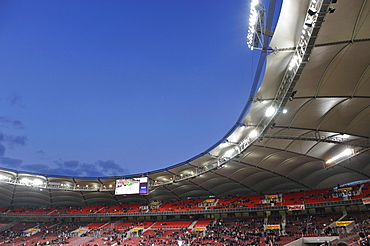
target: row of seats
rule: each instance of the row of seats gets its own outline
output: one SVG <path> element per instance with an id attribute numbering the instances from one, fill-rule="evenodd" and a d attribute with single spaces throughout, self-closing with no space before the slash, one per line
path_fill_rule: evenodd
<path id="1" fill-rule="evenodd" d="M 177 241 L 183 241 L 193 245 L 238 245 L 242 246 L 253 245 L 284 245 L 301 237 L 336 235 L 349 238 L 350 233 L 356 233 L 348 240 L 352 242 L 358 240 L 357 232 L 362 231 L 367 234 L 369 222 L 370 211 L 350 211 L 346 214 L 336 213 L 287 215 L 285 220 L 280 216 L 237 218 L 191 221 L 187 220 L 177 221 L 127 222 L 117 223 L 106 222 L 80 223 L 36 223 L 30 222 L 18 223 L 11 228 L 0 233 L 0 245 L 28 245 L 65 243 L 75 243 L 83 246 L 104 245 L 165 245 L 177 245 Z M 338 227 L 327 231 L 328 226 L 339 219 L 354 221 L 356 225 L 351 232 L 346 232 Z M 89 228 L 88 232 L 81 238 L 70 233 L 81 228 Z M 281 225 L 281 229 L 264 229 L 265 222 Z M 40 229 L 36 234 L 29 236 L 23 235 L 24 230 Z M 195 229 L 199 227 L 205 227 L 201 231 Z M 0 222 L 4 226 L 10 222 Z M 142 230 L 134 230 L 140 228 Z"/>
<path id="2" fill-rule="evenodd" d="M 80 207 L 58 208 L 0 208 L 0 213 L 13 214 L 45 214 L 50 215 L 73 214 L 94 214 L 142 212 L 151 212 L 180 211 L 222 209 L 279 206 L 305 204 L 320 203 L 326 201 L 338 201 L 344 199 L 358 199 L 370 196 L 370 182 L 362 185 L 357 185 L 345 187 L 338 189 L 325 189 L 306 191 L 288 192 L 280 194 L 272 194 L 271 197 L 277 197 L 268 199 L 269 195 L 248 195 L 216 198 L 210 199 L 190 199 L 178 201 L 168 201 L 144 204 L 140 203 L 132 204 L 108 205 L 99 205 Z"/>

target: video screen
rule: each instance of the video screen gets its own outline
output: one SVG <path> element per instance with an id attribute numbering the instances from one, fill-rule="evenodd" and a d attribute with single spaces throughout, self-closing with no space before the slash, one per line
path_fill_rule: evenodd
<path id="1" fill-rule="evenodd" d="M 116 180 L 115 195 L 119 195 L 136 194 L 146 194 L 148 191 L 148 177 L 140 177 L 140 178 L 120 179 Z"/>

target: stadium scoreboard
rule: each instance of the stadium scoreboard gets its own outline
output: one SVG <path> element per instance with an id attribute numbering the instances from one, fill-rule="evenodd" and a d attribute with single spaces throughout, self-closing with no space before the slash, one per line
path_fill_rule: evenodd
<path id="1" fill-rule="evenodd" d="M 148 177 L 140 177 L 138 178 L 118 179 L 116 180 L 115 187 L 115 195 L 139 194 L 147 194 L 148 190 Z"/>

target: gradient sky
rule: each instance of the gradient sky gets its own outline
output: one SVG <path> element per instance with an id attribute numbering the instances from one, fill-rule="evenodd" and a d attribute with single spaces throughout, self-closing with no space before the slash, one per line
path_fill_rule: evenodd
<path id="1" fill-rule="evenodd" d="M 0 4 L 0 75 L 2 88 L 0 94 L 0 167 L 49 174 L 81 176 L 117 176 L 155 170 L 182 162 L 202 152 L 222 138 L 236 122 L 248 98 L 259 53 L 248 49 L 246 42 L 250 0 L 188 0 L 184 1 L 168 0 L 127 0 L 123 1 L 71 0 L 20 1 L 2 0 Z"/>

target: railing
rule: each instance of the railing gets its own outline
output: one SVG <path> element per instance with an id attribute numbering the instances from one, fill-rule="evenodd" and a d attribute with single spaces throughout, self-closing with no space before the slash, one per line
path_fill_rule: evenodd
<path id="1" fill-rule="evenodd" d="M 40 214 L 0 214 L 0 218 L 35 218 L 39 217 L 46 218 L 53 218 L 76 217 L 92 217 L 90 218 L 99 217 L 118 217 L 131 216 L 135 217 L 144 216 L 153 216 L 170 215 L 203 214 L 231 213 L 249 212 L 270 211 L 279 211 L 288 210 L 286 206 L 274 206 L 272 207 L 254 207 L 244 208 L 222 209 L 200 210 L 167 211 L 159 212 L 143 212 L 121 213 L 111 213 L 89 214 L 60 214 L 56 215 Z M 354 205 L 363 204 L 362 199 L 354 199 L 352 200 L 347 200 L 326 202 L 309 204 L 305 204 L 305 209 L 337 206 Z"/>
<path id="2" fill-rule="evenodd" d="M 19 223 L 15 221 L 13 222 L 12 222 L 3 226 L 0 227 L 0 232 L 4 231 L 16 225 L 17 224 Z"/>

